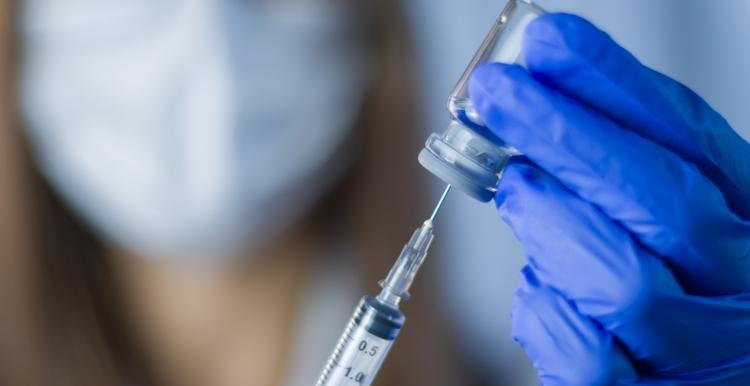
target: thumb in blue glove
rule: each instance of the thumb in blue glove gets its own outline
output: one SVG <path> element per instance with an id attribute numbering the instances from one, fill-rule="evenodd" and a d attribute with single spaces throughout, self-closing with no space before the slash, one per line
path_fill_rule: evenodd
<path id="1" fill-rule="evenodd" d="M 743 141 L 716 112 L 686 87 L 646 67 L 587 21 L 572 15 L 548 14 L 532 22 L 526 30 L 524 53 L 528 69 L 495 63 L 476 70 L 470 85 L 472 101 L 491 131 L 529 157 L 512 161 L 505 170 L 495 199 L 501 214 L 523 244 L 530 263 L 514 305 L 514 335 L 534 361 L 546 385 L 649 384 L 750 385 L 750 235 L 750 145 Z M 601 364 L 598 371 L 591 371 L 591 363 Z"/>

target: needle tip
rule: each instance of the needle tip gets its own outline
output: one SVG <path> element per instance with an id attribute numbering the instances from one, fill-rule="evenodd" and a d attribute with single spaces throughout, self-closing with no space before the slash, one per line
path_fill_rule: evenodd
<path id="1" fill-rule="evenodd" d="M 427 221 L 431 223 L 433 223 L 435 218 L 437 214 L 441 208 L 446 197 L 451 188 L 451 185 L 447 185 L 440 198 L 438 202 L 431 215 Z"/>

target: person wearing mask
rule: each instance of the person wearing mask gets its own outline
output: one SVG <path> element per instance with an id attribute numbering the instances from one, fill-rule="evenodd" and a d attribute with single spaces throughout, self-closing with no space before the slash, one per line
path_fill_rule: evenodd
<path id="1" fill-rule="evenodd" d="M 349 268 L 334 277 L 314 277 L 315 266 L 330 274 L 348 259 L 327 265 L 310 250 L 329 257 L 363 255 L 362 265 L 391 255 L 401 241 L 367 240 L 400 220 L 385 218 L 376 201 L 419 206 L 387 188 L 416 184 L 391 150 L 376 168 L 363 148 L 350 157 L 394 179 L 353 186 L 350 200 L 332 187 L 341 171 L 323 166 L 353 142 L 340 127 L 375 124 L 382 118 L 409 121 L 384 110 L 360 114 L 360 120 L 316 112 L 340 111 L 363 86 L 347 44 L 334 38 L 359 36 L 326 23 L 356 19 L 304 7 L 305 14 L 273 12 L 255 20 L 257 10 L 299 9 L 295 2 L 212 3 L 195 1 L 176 9 L 154 5 L 90 7 L 91 14 L 44 2 L 27 2 L 22 10 L 19 89 L 25 135 L 8 129 L 4 200 L 9 200 L 8 250 L 7 293 L 24 294 L 8 300 L 17 329 L 4 329 L 9 344 L 4 365 L 17 380 L 41 375 L 41 384 L 306 384 L 316 376 L 295 377 L 295 363 L 308 363 L 314 357 L 303 350 L 318 343 L 295 341 L 292 324 L 308 329 L 332 312 L 307 314 L 294 305 L 320 304 L 347 289 L 339 279 L 334 287 L 321 286 L 357 271 Z M 749 235 L 747 218 L 748 146 L 717 112 L 683 85 L 643 65 L 605 33 L 581 17 L 551 13 L 533 22 L 525 33 L 523 54 L 528 69 L 499 63 L 479 68 L 471 78 L 471 97 L 491 131 L 526 154 L 508 163 L 495 202 L 529 257 L 513 302 L 512 330 L 545 385 L 670 384 L 741 385 L 749 381 L 746 348 Z M 464 301 L 451 324 L 471 327 L 451 330 L 462 346 L 449 344 L 440 333 L 435 299 L 412 322 L 422 339 L 399 345 L 378 384 L 518 384 L 507 372 L 509 361 L 479 362 L 497 349 L 487 341 L 478 347 L 471 335 L 484 333 L 475 320 L 493 321 Z M 380 56 L 375 72 L 390 70 L 402 75 L 375 84 L 394 87 L 395 94 L 382 95 L 374 107 L 411 108 L 398 102 L 410 79 L 405 61 L 389 61 L 388 51 L 372 50 Z M 17 149 L 28 140 L 36 164 L 56 193 L 46 190 Z M 394 145 L 380 125 L 361 141 L 374 147 Z M 226 77 L 246 68 L 279 70 L 278 76 Z M 28 211 L 30 186 L 41 187 L 43 210 Z M 348 237 L 342 230 L 358 229 L 352 217 L 363 200 L 362 232 Z M 453 289 L 482 287 L 441 284 L 446 299 L 462 299 Z M 337 85 L 331 97 L 309 83 L 314 80 Z M 280 39 L 290 24 L 303 45 Z M 490 269 L 474 283 L 501 282 Z M 405 218 L 394 238 L 408 233 L 413 221 Z M 294 119 L 304 122 L 320 141 L 311 140 Z M 453 225 L 477 222 L 466 211 Z M 388 124 L 400 137 L 414 128 Z M 322 295 L 298 285 L 306 277 Z M 237 49 L 237 41 L 268 50 Z M 491 379 L 460 368 L 468 363 Z M 71 209 L 78 217 L 49 215 Z M 387 6 L 389 29 L 396 13 Z M 330 52 L 319 42 L 337 41 Z M 492 247 L 480 251 L 499 260 Z M 473 265 L 443 253 L 458 264 Z M 485 292 L 483 301 L 499 301 Z"/>
<path id="2" fill-rule="evenodd" d="M 302 385 L 314 382 L 357 299 L 383 276 L 414 224 L 429 208 L 422 206 L 422 173 L 412 158 L 418 143 L 410 83 L 409 51 L 399 4 L 332 1 L 33 1 L 3 2 L 3 123 L 0 142 L 2 230 L 0 385 Z M 409 305 L 413 323 L 379 379 L 380 384 L 448 384 L 459 366 L 433 336 L 449 336 L 440 322 L 440 303 L 430 295 L 431 281 L 427 272 L 417 284 L 421 302 Z"/>

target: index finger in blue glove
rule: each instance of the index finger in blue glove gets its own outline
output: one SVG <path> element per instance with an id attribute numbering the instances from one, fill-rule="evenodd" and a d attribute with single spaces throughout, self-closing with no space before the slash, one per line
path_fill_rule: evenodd
<path id="1" fill-rule="evenodd" d="M 496 135 L 522 152 L 536 164 L 553 175 L 579 196 L 597 206 L 612 219 L 622 224 L 644 244 L 666 260 L 689 291 L 702 294 L 727 294 L 740 292 L 750 288 L 750 223 L 745 222 L 729 209 L 720 190 L 694 166 L 659 145 L 623 128 L 603 115 L 536 81 L 519 65 L 490 64 L 477 69 L 471 77 L 470 90 L 473 103 L 487 125 Z"/>
<path id="2" fill-rule="evenodd" d="M 678 82 L 645 66 L 602 31 L 586 20 L 574 15 L 557 13 L 544 15 L 531 22 L 525 31 L 523 51 L 527 67 L 534 77 L 605 115 L 622 126 L 656 142 L 694 164 L 722 190 L 731 208 L 746 218 L 750 217 L 750 145 L 741 138 L 716 111 L 691 90 Z"/>

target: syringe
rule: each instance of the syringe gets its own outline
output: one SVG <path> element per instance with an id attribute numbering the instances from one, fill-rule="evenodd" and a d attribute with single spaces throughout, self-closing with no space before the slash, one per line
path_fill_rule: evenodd
<path id="1" fill-rule="evenodd" d="M 448 185 L 431 215 L 422 225 L 415 230 L 385 279 L 380 281 L 381 291 L 376 297 L 364 296 L 361 300 L 327 363 L 315 386 L 367 386 L 372 383 L 394 341 L 405 321 L 405 315 L 398 309 L 401 299 L 406 300 L 410 297 L 408 291 L 420 266 L 424 260 L 433 238 L 433 227 L 435 218 L 452 186 Z"/>

